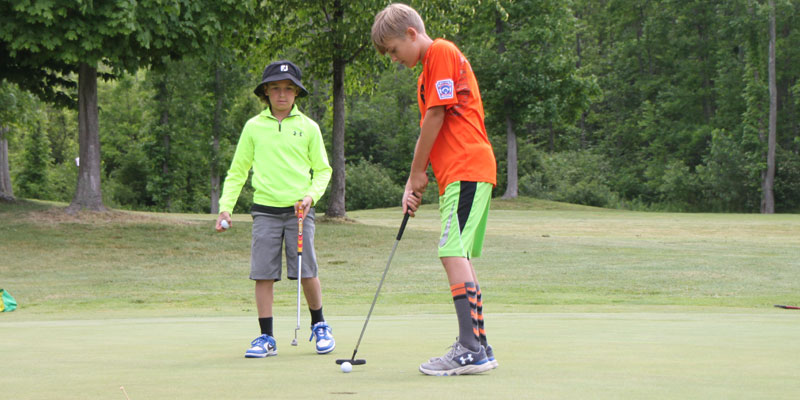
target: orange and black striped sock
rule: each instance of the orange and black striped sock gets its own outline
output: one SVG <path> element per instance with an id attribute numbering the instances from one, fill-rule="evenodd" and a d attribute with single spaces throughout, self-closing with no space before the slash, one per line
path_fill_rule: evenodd
<path id="1" fill-rule="evenodd" d="M 466 286 L 466 291 L 471 310 L 470 314 L 472 322 L 473 330 L 473 335 L 480 344 L 480 337 L 479 322 L 480 316 L 478 312 L 477 293 L 476 285 L 471 282 L 468 283 L 465 283 L 465 285 L 472 284 L 471 286 Z"/>
<path id="2" fill-rule="evenodd" d="M 484 326 L 483 305 L 481 291 L 479 285 L 476 285 L 476 303 L 477 323 L 479 334 L 479 340 L 482 346 L 486 347 L 488 343 L 487 341 L 485 328 Z"/>
<path id="3" fill-rule="evenodd" d="M 475 311 L 469 297 L 469 291 L 474 292 L 474 282 L 466 282 L 457 284 L 451 286 L 451 291 L 457 316 L 459 327 L 459 343 L 463 346 L 473 351 L 478 351 L 481 345 L 479 339 L 477 326 L 472 322 L 476 320 Z"/>

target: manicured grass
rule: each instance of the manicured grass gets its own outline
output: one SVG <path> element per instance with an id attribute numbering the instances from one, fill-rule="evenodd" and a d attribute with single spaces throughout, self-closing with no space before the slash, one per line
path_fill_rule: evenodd
<path id="1" fill-rule="evenodd" d="M 480 398 L 611 399 L 795 398 L 799 392 L 800 312 L 772 308 L 777 303 L 800 305 L 800 215 L 772 215 L 639 213 L 577 206 L 530 199 L 494 200 L 483 257 L 474 260 L 484 294 L 488 333 L 501 367 L 482 376 L 451 378 L 422 377 L 415 368 L 429 357 L 442 355 L 457 333 L 446 279 L 435 253 L 439 227 L 436 206 L 425 206 L 410 223 L 399 246 L 359 353 L 369 363 L 344 376 L 332 360 L 350 357 L 402 218 L 398 208 L 349 212 L 352 222 L 318 222 L 317 244 L 327 317 L 338 340 L 337 350 L 329 356 L 316 356 L 309 342 L 289 347 L 294 331 L 295 285 L 287 280 L 278 283 L 275 314 L 279 356 L 268 360 L 245 360 L 241 355 L 257 332 L 249 271 L 250 217 L 236 214 L 233 228 L 221 235 L 213 231 L 213 216 L 121 212 L 67 216 L 51 203 L 0 204 L 0 253 L 0 285 L 18 298 L 19 310 L 0 315 L 0 358 L 6 371 L 0 381 L 4 397 L 26 399 L 125 399 L 118 387 L 125 386 L 131 399 L 308 398 L 450 398 L 465 391 Z"/>
<path id="2" fill-rule="evenodd" d="M 38 400 L 125 399 L 119 388 L 123 385 L 132 400 L 159 399 L 340 399 L 450 399 L 463 392 L 474 398 L 517 399 L 795 399 L 800 390 L 797 362 L 799 325 L 797 316 L 789 313 L 752 314 L 682 313 L 644 313 L 535 313 L 493 314 L 488 323 L 500 368 L 478 376 L 452 377 L 428 377 L 417 372 L 417 366 L 429 357 L 442 355 L 453 340 L 454 320 L 450 315 L 376 316 L 371 322 L 358 354 L 368 362 L 343 375 L 333 360 L 350 357 L 364 318 L 338 316 L 331 319 L 338 343 L 335 353 L 324 356 L 314 354 L 312 344 L 301 339 L 298 347 L 290 346 L 295 320 L 289 316 L 276 320 L 279 356 L 266 359 L 244 359 L 243 354 L 255 328 L 251 317 L 158 318 L 5 322 L 0 324 L 0 352 L 3 356 L 3 398 Z"/>

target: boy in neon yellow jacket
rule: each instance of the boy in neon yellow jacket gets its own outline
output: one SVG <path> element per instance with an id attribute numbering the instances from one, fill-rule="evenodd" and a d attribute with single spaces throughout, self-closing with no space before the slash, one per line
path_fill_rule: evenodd
<path id="1" fill-rule="evenodd" d="M 264 70 L 261 82 L 254 91 L 269 107 L 245 124 L 224 183 L 216 229 L 223 232 L 222 221 L 232 226 L 230 215 L 252 167 L 253 173 L 251 185 L 255 189 L 252 208 L 253 226 L 250 280 L 255 280 L 255 294 L 261 335 L 252 341 L 244 357 L 259 358 L 277 355 L 277 349 L 273 334 L 273 305 L 274 283 L 281 279 L 281 254 L 284 246 L 287 259 L 287 278 L 296 280 L 298 275 L 296 238 L 298 234 L 297 211 L 303 209 L 303 250 L 301 282 L 311 315 L 312 338 L 316 337 L 316 352 L 322 355 L 333 351 L 335 344 L 330 328 L 323 318 L 321 288 L 314 249 L 315 213 L 313 206 L 324 193 L 332 174 L 319 126 L 300 111 L 294 103 L 295 98 L 304 96 L 308 93 L 301 83 L 301 73 L 298 67 L 289 61 L 278 61 L 270 64 Z"/>

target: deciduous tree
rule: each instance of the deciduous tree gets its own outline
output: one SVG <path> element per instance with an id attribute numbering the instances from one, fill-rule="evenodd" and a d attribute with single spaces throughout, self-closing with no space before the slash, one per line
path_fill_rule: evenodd
<path id="1" fill-rule="evenodd" d="M 70 74 L 78 75 L 78 94 L 80 153 L 80 169 L 76 192 L 68 211 L 84 209 L 106 210 L 102 200 L 97 108 L 97 87 L 98 65 L 108 65 L 113 75 L 124 71 L 135 72 L 139 67 L 159 64 L 166 60 L 197 51 L 224 28 L 229 20 L 234 20 L 238 12 L 248 12 L 253 4 L 234 1 L 146 0 L 140 1 L 76 2 L 65 0 L 46 2 L 22 2 L 3 0 L 0 4 L 0 52 L 2 59 L 0 66 L 5 76 L 50 100 L 63 100 L 65 95 L 57 89 L 69 82 Z M 100 73 L 106 78 L 111 74 Z"/>

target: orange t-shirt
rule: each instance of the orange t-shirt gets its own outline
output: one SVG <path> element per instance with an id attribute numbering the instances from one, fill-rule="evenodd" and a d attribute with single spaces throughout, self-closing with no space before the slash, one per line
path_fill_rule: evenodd
<path id="1" fill-rule="evenodd" d="M 496 162 L 484 123 L 484 111 L 477 81 L 468 61 L 453 43 L 442 39 L 436 39 L 427 50 L 422 60 L 423 70 L 418 79 L 418 101 L 421 114 L 421 126 L 428 108 L 435 106 L 445 106 L 446 111 L 444 121 L 431 150 L 430 161 L 439 186 L 439 194 L 442 195 L 449 184 L 458 181 L 488 182 L 496 186 Z"/>

